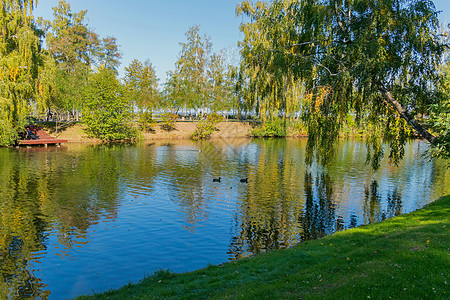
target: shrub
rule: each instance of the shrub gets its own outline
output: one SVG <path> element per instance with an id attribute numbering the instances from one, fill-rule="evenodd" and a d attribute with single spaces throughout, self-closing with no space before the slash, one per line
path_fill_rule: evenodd
<path id="1" fill-rule="evenodd" d="M 163 130 L 170 131 L 175 130 L 175 124 L 178 117 L 178 115 L 171 113 L 165 113 L 161 115 L 162 121 L 161 127 Z"/>
<path id="2" fill-rule="evenodd" d="M 255 137 L 284 137 L 287 135 L 286 130 L 286 128 L 284 120 L 280 118 L 275 118 L 271 120 L 266 122 L 265 125 L 256 128 L 252 130 L 252 135 Z"/>
<path id="3" fill-rule="evenodd" d="M 307 135 L 307 128 L 302 121 L 296 120 L 291 123 L 290 129 L 293 135 L 299 136 L 303 136 Z"/>
<path id="4" fill-rule="evenodd" d="M 203 121 L 198 123 L 196 129 L 192 135 L 193 136 L 191 136 L 193 140 L 208 139 L 214 131 L 218 131 L 218 130 L 215 126 L 215 124 L 213 124 L 207 121 Z"/>
<path id="5" fill-rule="evenodd" d="M 112 71 L 102 68 L 98 72 L 92 75 L 89 80 L 89 84 L 86 93 L 86 103 L 83 111 L 84 121 L 88 128 L 88 134 L 104 141 L 129 140 L 137 138 L 137 133 L 130 124 L 132 115 L 130 102 L 124 96 L 123 89 L 115 75 Z"/>
<path id="6" fill-rule="evenodd" d="M 223 121 L 223 116 L 214 112 L 215 113 L 213 113 L 209 115 L 208 114 L 207 121 L 215 125 L 220 122 Z"/>
<path id="7" fill-rule="evenodd" d="M 143 112 L 139 114 L 139 125 L 141 130 L 146 131 L 151 131 L 153 126 L 155 125 L 156 121 L 153 119 L 152 114 L 151 112 Z"/>
<path id="8" fill-rule="evenodd" d="M 197 140 L 204 139 L 208 139 L 214 131 L 219 131 L 216 127 L 217 124 L 223 120 L 223 116 L 216 113 L 213 113 L 208 116 L 206 120 L 198 123 L 196 129 L 192 135 L 192 139 Z"/>

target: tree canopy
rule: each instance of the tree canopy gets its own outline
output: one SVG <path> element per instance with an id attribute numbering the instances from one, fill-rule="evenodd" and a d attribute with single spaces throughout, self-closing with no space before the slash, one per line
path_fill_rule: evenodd
<path id="1" fill-rule="evenodd" d="M 200 26 L 193 26 L 185 33 L 186 41 L 180 43 L 181 48 L 180 55 L 175 64 L 175 70 L 167 72 L 168 78 L 165 87 L 165 92 L 166 98 L 164 104 L 172 110 L 185 109 L 193 109 L 199 111 L 211 110 L 216 111 L 220 109 L 230 109 L 235 105 L 236 99 L 234 94 L 233 69 L 232 63 L 227 63 L 227 57 L 224 51 L 214 53 L 212 50 L 212 44 L 209 36 L 200 34 Z"/>
<path id="2" fill-rule="evenodd" d="M 87 92 L 84 96 L 86 100 L 84 108 L 84 121 L 87 125 L 89 131 L 93 136 L 105 141 L 128 140 L 135 138 L 135 131 L 130 123 L 132 115 L 132 110 L 131 103 L 125 93 L 124 88 L 117 79 L 113 70 L 102 67 L 100 67 L 98 71 L 90 76 Z"/>
<path id="3" fill-rule="evenodd" d="M 128 91 L 129 95 L 136 106 L 141 112 L 146 112 L 157 106 L 159 98 L 158 85 L 159 80 L 156 75 L 156 71 L 153 65 L 147 60 L 143 63 L 136 59 L 131 62 L 129 66 L 125 68 L 125 76 L 124 81 Z"/>

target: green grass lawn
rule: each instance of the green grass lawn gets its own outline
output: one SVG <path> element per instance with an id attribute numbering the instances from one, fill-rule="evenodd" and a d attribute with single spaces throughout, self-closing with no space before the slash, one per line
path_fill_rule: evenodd
<path id="1" fill-rule="evenodd" d="M 424 208 L 415 212 L 390 219 L 383 222 L 340 232 L 321 239 L 302 243 L 290 249 L 273 251 L 250 258 L 215 266 L 188 273 L 176 274 L 166 271 L 160 271 L 136 284 L 129 284 L 120 289 L 78 299 L 125 299 L 136 298 L 141 299 L 170 298 L 203 299 L 201 298 L 285 299 L 450 299 L 448 277 L 450 273 L 450 259 L 449 216 L 450 196 L 446 196 Z"/>

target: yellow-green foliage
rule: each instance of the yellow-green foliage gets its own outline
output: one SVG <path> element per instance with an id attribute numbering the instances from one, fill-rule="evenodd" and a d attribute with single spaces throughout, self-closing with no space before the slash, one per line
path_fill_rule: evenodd
<path id="1" fill-rule="evenodd" d="M 223 120 L 223 116 L 218 114 L 214 112 L 214 113 L 210 114 L 205 121 L 202 121 L 198 123 L 196 129 L 192 135 L 192 139 L 195 140 L 208 139 L 214 131 L 219 131 L 216 127 L 217 124 Z"/>
<path id="2" fill-rule="evenodd" d="M 162 121 L 161 127 L 163 130 L 170 131 L 175 129 L 175 124 L 178 117 L 178 115 L 171 113 L 165 113 L 161 115 Z"/>
<path id="3" fill-rule="evenodd" d="M 255 137 L 285 137 L 287 134 L 287 128 L 286 124 L 287 120 L 285 119 L 280 118 L 276 117 L 269 121 L 266 121 L 265 124 L 252 130 L 252 135 Z"/>
<path id="4" fill-rule="evenodd" d="M 289 0 L 257 1 L 243 0 L 237 7 L 236 12 L 248 19 L 239 27 L 245 36 L 240 44 L 242 85 L 248 91 L 243 98 L 258 109 L 263 120 L 273 110 L 279 110 L 287 115 L 300 110 L 308 130 L 308 162 L 314 154 L 319 161 L 329 161 L 330 149 L 341 135 L 346 115 L 354 114 L 368 126 L 378 127 L 377 136 L 368 140 L 381 141 L 381 151 L 372 156 L 376 160 L 388 141 L 390 146 L 389 156 L 396 163 L 402 158 L 406 141 L 404 137 L 408 135 L 406 123 L 431 143 L 436 143 L 425 127 L 414 121 L 418 115 L 425 115 L 430 106 L 441 100 L 434 97 L 441 77 L 438 71 L 447 44 L 441 37 L 438 15 L 432 1 L 420 1 L 398 0 L 394 6 L 390 0 L 370 1 L 315 1 L 311 0 L 293 1 Z M 400 117 L 409 123 L 399 122 Z M 303 97 L 296 97 L 297 92 Z M 303 98 L 303 102 L 295 102 Z"/>
<path id="5" fill-rule="evenodd" d="M 37 73 L 40 51 L 40 45 L 39 34 L 35 28 L 33 19 L 31 13 L 34 2 L 30 1 L 7 0 L 0 2 L 0 145 L 8 145 L 14 142 L 18 132 L 26 125 L 29 111 L 29 102 L 35 92 Z"/>
<path id="6" fill-rule="evenodd" d="M 105 141 L 130 140 L 136 138 L 136 131 L 130 126 L 131 116 L 131 106 L 128 100 L 124 95 L 123 89 L 112 70 L 101 68 L 99 71 L 91 76 L 86 94 L 86 102 L 84 110 L 84 121 L 88 127 L 89 133 L 95 137 Z"/>
<path id="7" fill-rule="evenodd" d="M 139 125 L 142 131 L 148 131 L 152 130 L 152 128 L 156 123 L 157 122 L 153 119 L 152 114 L 152 113 L 147 111 L 139 114 Z"/>

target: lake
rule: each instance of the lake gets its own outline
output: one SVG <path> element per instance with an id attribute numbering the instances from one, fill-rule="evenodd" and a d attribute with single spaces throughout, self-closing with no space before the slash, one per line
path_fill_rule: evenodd
<path id="1" fill-rule="evenodd" d="M 366 163 L 366 147 L 361 141 L 342 141 L 330 166 L 305 165 L 305 139 L 218 139 L 204 142 L 195 142 L 187 140 L 157 141 L 134 146 L 118 145 L 112 146 L 77 144 L 68 144 L 59 148 L 0 148 L 0 267 L 1 271 L 0 298 L 22 298 L 63 299 L 119 287 L 130 282 L 135 282 L 160 269 L 178 272 L 195 270 L 211 264 L 218 264 L 274 249 L 290 247 L 304 240 L 319 238 L 337 231 L 378 221 L 420 208 L 430 202 L 450 193 L 450 171 L 442 161 L 423 158 L 427 144 L 420 141 L 409 142 L 405 150 L 405 158 L 396 166 L 383 159 L 379 170 L 374 171 Z"/>

